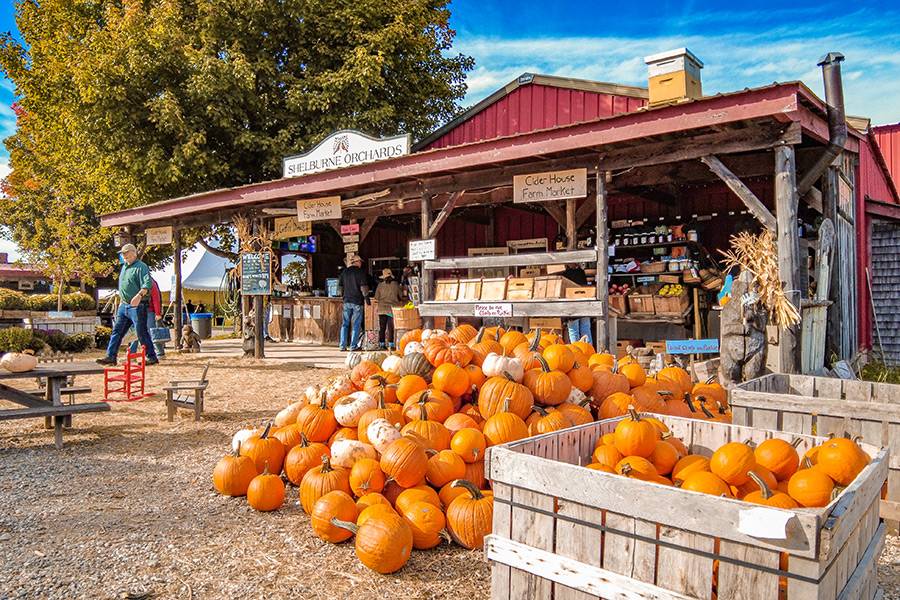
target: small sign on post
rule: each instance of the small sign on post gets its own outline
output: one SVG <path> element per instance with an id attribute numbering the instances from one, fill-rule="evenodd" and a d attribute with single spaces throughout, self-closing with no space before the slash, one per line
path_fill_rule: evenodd
<path id="1" fill-rule="evenodd" d="M 436 259 L 436 239 L 425 239 L 423 240 L 410 240 L 408 250 L 408 261 L 417 261 L 432 260 Z"/>
<path id="2" fill-rule="evenodd" d="M 711 339 L 666 340 L 666 353 L 675 355 L 678 354 L 715 354 L 719 352 L 719 341 L 716 337 Z"/>
<path id="3" fill-rule="evenodd" d="M 146 241 L 147 246 L 167 245 L 172 243 L 173 235 L 173 230 L 172 226 L 165 226 L 161 227 L 154 227 L 145 229 Z"/>
<path id="4" fill-rule="evenodd" d="M 581 198 L 587 197 L 587 168 L 582 168 L 518 175 L 513 177 L 513 203 L 519 203 L 550 201 Z"/>
<path id="5" fill-rule="evenodd" d="M 486 317 L 513 317 L 513 309 L 511 303 L 493 303 L 489 304 L 474 304 L 473 316 L 485 318 Z"/>
<path id="6" fill-rule="evenodd" d="M 347 234 L 354 234 L 359 233 L 360 229 L 360 225 L 357 223 L 353 223 L 349 224 L 340 224 L 340 231 L 342 235 Z"/>
<path id="7" fill-rule="evenodd" d="M 297 202 L 297 219 L 300 221 L 315 221 L 341 219 L 341 200 L 340 195 L 320 198 L 299 200 Z"/>
<path id="8" fill-rule="evenodd" d="M 272 291 L 271 260 L 271 253 L 266 251 L 264 252 L 253 252 L 241 254 L 241 291 L 242 295 L 271 295 Z"/>
<path id="9" fill-rule="evenodd" d="M 356 243 L 360 242 L 358 234 L 351 234 L 347 235 L 342 235 L 342 242 L 346 244 L 351 243 Z"/>
<path id="10" fill-rule="evenodd" d="M 349 243 L 351 244 L 346 244 L 344 245 L 344 249 L 346 254 L 351 254 L 357 252 L 358 252 L 359 244 L 357 243 Z"/>
<path id="11" fill-rule="evenodd" d="M 279 217 L 274 219 L 274 230 L 272 239 L 279 240 L 312 235 L 312 223 L 309 221 L 300 221 L 293 215 L 288 217 Z"/>

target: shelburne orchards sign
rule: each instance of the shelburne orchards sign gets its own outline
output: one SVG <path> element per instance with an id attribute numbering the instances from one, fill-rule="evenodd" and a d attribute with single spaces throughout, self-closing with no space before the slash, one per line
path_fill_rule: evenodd
<path id="1" fill-rule="evenodd" d="M 380 139 L 374 138 L 355 130 L 342 130 L 331 134 L 310 151 L 306 153 L 283 158 L 283 178 L 295 177 L 403 156 L 410 153 L 410 135 L 404 135 Z"/>

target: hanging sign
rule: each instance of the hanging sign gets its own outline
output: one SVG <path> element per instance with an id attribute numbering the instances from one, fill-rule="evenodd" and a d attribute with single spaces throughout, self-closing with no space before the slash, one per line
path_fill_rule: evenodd
<path id="1" fill-rule="evenodd" d="M 341 200 L 340 196 L 331 196 L 322 198 L 299 200 L 297 202 L 297 219 L 300 221 L 313 221 L 341 219 Z"/>
<path id="2" fill-rule="evenodd" d="M 513 313 L 512 304 L 508 303 L 494 303 L 490 304 L 474 304 L 473 316 L 478 317 L 512 317 Z"/>
<path id="3" fill-rule="evenodd" d="M 351 224 L 340 224 L 340 230 L 341 234 L 350 234 L 359 233 L 360 229 L 360 225 L 357 223 L 353 223 Z"/>
<path id="4" fill-rule="evenodd" d="M 345 253 L 350 254 L 357 252 L 358 252 L 359 244 L 357 243 L 353 243 L 351 244 L 346 244 L 344 245 Z"/>
<path id="5" fill-rule="evenodd" d="M 271 262 L 271 252 L 250 252 L 241 254 L 241 293 L 244 295 L 270 295 L 272 291 Z"/>
<path id="6" fill-rule="evenodd" d="M 274 226 L 273 239 L 277 240 L 308 236 L 312 235 L 312 223 L 309 221 L 300 221 L 294 216 L 280 217 L 274 219 Z"/>
<path id="7" fill-rule="evenodd" d="M 342 238 L 342 242 L 346 244 L 349 243 L 359 242 L 359 235 L 357 234 L 351 234 L 349 235 L 343 235 Z"/>
<path id="8" fill-rule="evenodd" d="M 517 240 L 511 240 L 507 242 L 507 246 L 511 249 L 517 250 L 530 249 L 536 249 L 547 250 L 548 242 L 548 238 L 544 237 L 545 238 L 537 238 Z"/>
<path id="9" fill-rule="evenodd" d="M 403 135 L 380 139 L 371 137 L 361 132 L 350 130 L 343 130 L 332 133 L 307 153 L 287 157 L 283 158 L 283 178 L 294 177 L 399 157 L 410 153 L 410 135 Z"/>
<path id="10" fill-rule="evenodd" d="M 161 227 L 145 228 L 146 242 L 147 246 L 167 245 L 172 243 L 173 235 L 173 230 L 172 226 L 165 226 Z"/>
<path id="11" fill-rule="evenodd" d="M 425 239 L 423 240 L 410 240 L 408 250 L 408 261 L 417 261 L 432 260 L 436 259 L 436 239 Z"/>
<path id="12" fill-rule="evenodd" d="M 513 203 L 519 203 L 549 201 L 555 201 L 567 199 L 583 198 L 587 196 L 587 169 L 581 168 L 513 176 Z"/>
<path id="13" fill-rule="evenodd" d="M 719 352 L 719 338 L 713 338 L 711 339 L 666 340 L 666 354 L 715 354 Z"/>

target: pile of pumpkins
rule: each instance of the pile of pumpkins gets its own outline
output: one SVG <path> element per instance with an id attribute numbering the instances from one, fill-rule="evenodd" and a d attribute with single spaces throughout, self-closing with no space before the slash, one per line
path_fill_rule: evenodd
<path id="1" fill-rule="evenodd" d="M 620 420 L 613 431 L 599 438 L 587 468 L 696 492 L 742 500 L 746 502 L 786 509 L 824 507 L 867 466 L 871 459 L 855 440 L 832 436 L 828 441 L 813 447 L 800 457 L 795 447 L 799 439 L 792 444 L 782 439 L 769 439 L 755 446 L 749 443 L 729 442 L 716 449 L 710 457 L 690 453 L 682 441 L 674 437 L 662 421 L 652 416 L 643 416 L 629 406 L 629 414 Z"/>
<path id="2" fill-rule="evenodd" d="M 265 512 L 283 506 L 286 480 L 299 488 L 299 500 L 319 538 L 337 543 L 355 536 L 356 553 L 366 566 L 383 573 L 397 571 L 408 559 L 412 548 L 428 549 L 448 538 L 467 548 L 479 548 L 492 525 L 492 495 L 485 477 L 485 448 L 606 418 L 625 415 L 629 405 L 647 411 L 720 420 L 728 417 L 725 391 L 716 383 L 693 384 L 686 370 L 671 365 L 650 378 L 633 357 L 618 360 L 583 340 L 565 345 L 558 336 L 537 330 L 527 333 L 461 325 L 449 331 L 416 329 L 402 335 L 397 353 L 361 352 L 348 354 L 348 373 L 303 391 L 297 401 L 280 411 L 268 426 L 238 431 L 232 441 L 233 455 L 222 458 L 213 471 L 214 486 L 221 494 L 246 497 L 251 507 Z"/>

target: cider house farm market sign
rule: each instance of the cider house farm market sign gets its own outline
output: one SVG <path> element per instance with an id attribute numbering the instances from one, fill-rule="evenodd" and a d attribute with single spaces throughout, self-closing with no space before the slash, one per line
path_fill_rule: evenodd
<path id="1" fill-rule="evenodd" d="M 283 158 L 283 177 L 289 178 L 393 158 L 409 154 L 410 148 L 410 135 L 403 135 L 380 139 L 374 138 L 355 130 L 341 130 L 331 134 L 310 151 L 306 153 Z"/>

